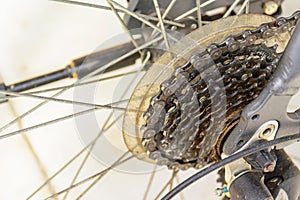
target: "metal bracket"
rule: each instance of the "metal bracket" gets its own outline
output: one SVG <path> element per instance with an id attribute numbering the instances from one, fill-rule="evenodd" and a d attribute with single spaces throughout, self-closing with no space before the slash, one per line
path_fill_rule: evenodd
<path id="1" fill-rule="evenodd" d="M 300 87 L 300 25 L 297 25 L 284 53 L 279 63 L 279 65 L 273 77 L 270 81 L 267 86 L 256 99 L 247 106 L 246 107 L 241 114 L 240 121 L 230 134 L 225 142 L 223 151 L 227 156 L 237 151 L 245 146 L 249 140 L 253 140 L 256 135 L 257 130 L 265 123 L 274 120 L 278 122 L 279 126 L 275 138 L 298 133 L 300 132 L 300 109 L 292 113 L 287 113 L 287 107 L 293 95 L 297 93 Z M 275 148 L 284 148 L 287 144 L 279 146 Z"/>

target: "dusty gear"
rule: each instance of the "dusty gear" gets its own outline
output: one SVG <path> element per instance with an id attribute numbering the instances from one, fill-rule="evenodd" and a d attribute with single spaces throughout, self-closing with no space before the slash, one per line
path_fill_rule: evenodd
<path id="1" fill-rule="evenodd" d="M 175 67 L 173 73 L 160 84 L 158 92 L 151 97 L 150 104 L 142 115 L 145 121 L 140 130 L 142 137 L 138 140 L 142 145 L 139 150 L 145 151 L 149 158 L 155 161 L 160 165 L 166 165 L 172 169 L 187 169 L 191 167 L 200 168 L 219 159 L 222 145 L 222 141 L 238 121 L 242 109 L 259 95 L 274 72 L 281 55 L 278 51 L 283 51 L 277 49 L 276 40 L 274 40 L 272 45 L 267 45 L 267 41 L 274 36 L 290 32 L 296 24 L 300 16 L 300 11 L 287 18 L 280 18 L 274 21 L 263 24 L 253 30 L 242 31 L 238 34 L 230 35 L 222 42 L 210 44 L 205 50 L 193 52 L 186 63 Z M 226 105 L 221 104 L 222 98 L 225 98 Z"/>
<path id="2" fill-rule="evenodd" d="M 145 114 L 147 123 L 144 127 L 144 138 L 143 142 L 146 148 L 149 152 L 150 158 L 158 160 L 158 164 L 166 164 L 172 168 L 186 168 L 186 166 L 198 168 L 210 162 L 215 161 L 218 157 L 216 150 L 213 148 L 221 134 L 238 121 L 241 109 L 258 96 L 275 70 L 280 57 L 275 48 L 269 48 L 262 44 L 241 49 L 235 52 L 226 54 L 217 60 L 212 61 L 209 54 L 192 56 L 190 61 L 187 65 L 177 68 L 173 76 L 169 79 L 162 83 L 160 93 L 151 99 L 150 107 Z M 220 99 L 222 94 L 222 89 L 225 89 L 227 104 L 223 114 L 218 113 L 216 116 L 212 116 L 212 103 L 211 99 L 216 99 L 217 105 L 215 105 L 216 112 L 221 112 L 223 106 Z M 223 120 L 226 121 L 221 131 L 219 126 Z M 212 66 L 216 66 L 214 70 L 208 71 Z M 216 73 L 220 73 L 220 76 L 214 77 Z M 158 156 L 165 158 L 160 160 L 156 157 Z M 206 80 L 202 78 L 205 72 Z"/>

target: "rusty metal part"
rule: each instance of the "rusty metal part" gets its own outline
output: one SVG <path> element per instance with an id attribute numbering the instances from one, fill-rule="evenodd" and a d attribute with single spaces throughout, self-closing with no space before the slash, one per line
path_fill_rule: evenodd
<path id="1" fill-rule="evenodd" d="M 288 41 L 290 28 L 294 26 L 299 15 L 299 13 L 289 18 L 280 18 L 275 21 L 270 17 L 259 15 L 248 15 L 236 16 L 219 20 L 193 32 L 184 38 L 173 48 L 171 53 L 167 53 L 150 68 L 135 90 L 128 105 L 128 111 L 124 119 L 123 128 L 123 134 L 126 145 L 137 157 L 147 155 L 149 160 L 154 160 L 161 165 L 166 165 L 170 168 L 183 170 L 191 167 L 200 168 L 218 159 L 222 139 L 238 121 L 239 115 L 242 108 L 255 98 L 263 88 L 275 69 L 278 60 Z M 226 97 L 227 104 L 219 103 L 225 100 L 219 96 Z M 139 110 L 137 113 L 129 110 Z M 214 82 L 219 84 L 210 84 Z"/>

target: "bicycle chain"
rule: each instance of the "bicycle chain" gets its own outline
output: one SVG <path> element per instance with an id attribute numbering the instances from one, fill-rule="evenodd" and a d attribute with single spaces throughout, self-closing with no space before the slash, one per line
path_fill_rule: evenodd
<path id="1" fill-rule="evenodd" d="M 224 41 L 218 44 L 211 44 L 205 51 L 192 55 L 186 64 L 176 68 L 171 77 L 163 82 L 157 95 L 153 96 L 150 101 L 150 106 L 144 114 L 146 124 L 140 129 L 143 133 L 143 144 L 150 158 L 154 160 L 160 165 L 166 165 L 171 169 L 176 169 L 185 170 L 191 167 L 200 168 L 219 159 L 220 152 L 217 147 L 222 139 L 230 129 L 238 122 L 240 113 L 244 107 L 257 97 L 266 85 L 275 70 L 281 55 L 280 53 L 276 53 L 277 46 L 268 47 L 263 43 L 272 36 L 290 31 L 297 23 L 300 16 L 300 11 L 297 11 L 291 16 L 287 18 L 282 17 L 272 22 L 263 24 L 254 30 L 248 30 L 236 35 L 227 37 Z M 225 106 L 224 101 L 223 97 L 225 97 Z"/>

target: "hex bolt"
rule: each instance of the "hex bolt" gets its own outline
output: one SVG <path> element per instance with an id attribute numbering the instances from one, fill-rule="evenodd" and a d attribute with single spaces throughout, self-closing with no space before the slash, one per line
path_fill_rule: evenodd
<path id="1" fill-rule="evenodd" d="M 273 172 L 274 171 L 276 166 L 276 162 L 272 162 L 274 163 L 269 164 L 265 167 L 263 171 L 267 173 L 268 172 Z"/>

